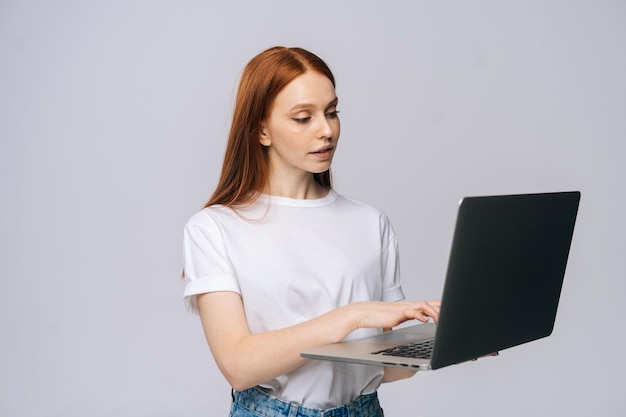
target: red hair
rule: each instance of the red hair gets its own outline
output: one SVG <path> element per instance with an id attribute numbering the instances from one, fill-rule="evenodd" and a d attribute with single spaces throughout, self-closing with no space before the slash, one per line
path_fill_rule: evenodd
<path id="1" fill-rule="evenodd" d="M 261 125 L 276 97 L 284 87 L 297 77 L 308 71 L 314 71 L 326 76 L 335 87 L 334 76 L 325 62 L 313 53 L 300 48 L 273 47 L 254 57 L 247 65 L 242 74 L 236 98 L 232 121 L 220 178 L 213 194 L 205 206 L 217 204 L 232 206 L 242 205 L 252 202 L 265 187 L 269 180 L 268 156 L 266 148 L 261 145 L 259 136 Z M 324 172 L 312 174 L 316 182 L 328 189 L 332 188 L 330 169 Z"/>

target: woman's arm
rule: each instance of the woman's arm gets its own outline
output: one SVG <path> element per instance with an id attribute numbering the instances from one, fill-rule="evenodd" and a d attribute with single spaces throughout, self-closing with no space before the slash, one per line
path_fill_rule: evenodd
<path id="1" fill-rule="evenodd" d="M 407 320 L 415 319 L 424 322 L 431 318 L 436 321 L 438 316 L 439 302 L 357 302 L 331 311 L 316 318 L 300 324 L 278 330 L 255 334 L 250 333 L 247 323 L 242 302 L 239 294 L 232 292 L 213 292 L 196 296 L 205 335 L 218 366 L 232 387 L 237 390 L 243 390 L 288 372 L 302 365 L 306 360 L 300 357 L 300 352 L 306 349 L 324 344 L 338 342 L 357 328 L 382 328 L 393 327 Z"/>

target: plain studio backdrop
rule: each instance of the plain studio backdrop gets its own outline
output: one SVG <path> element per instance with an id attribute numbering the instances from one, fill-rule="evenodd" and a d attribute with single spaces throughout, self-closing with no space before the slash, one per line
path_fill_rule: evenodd
<path id="1" fill-rule="evenodd" d="M 336 73 L 343 131 L 333 170 L 338 191 L 381 208 L 389 215 L 399 236 L 404 289 L 410 300 L 437 298 L 441 293 L 458 201 L 462 196 L 570 190 L 581 190 L 582 199 L 554 333 L 549 338 L 502 352 L 500 356 L 423 374 L 380 388 L 386 416 L 621 416 L 626 415 L 624 343 L 626 168 L 626 4 L 621 1 L 271 1 L 4 1 L 0 1 L 0 262 L 0 416 L 225 416 L 230 405 L 229 387 L 214 364 L 196 316 L 185 311 L 182 300 L 182 228 L 187 219 L 204 204 L 215 186 L 223 155 L 237 79 L 245 63 L 257 53 L 273 45 L 302 46 L 322 56 Z M 527 319 L 533 321 L 533 300 L 528 300 Z"/>

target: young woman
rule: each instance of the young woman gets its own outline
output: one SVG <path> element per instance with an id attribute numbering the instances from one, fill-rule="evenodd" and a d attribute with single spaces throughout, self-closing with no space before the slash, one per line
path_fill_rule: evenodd
<path id="1" fill-rule="evenodd" d="M 355 410 L 357 416 L 383 416 L 375 393 L 381 383 L 410 376 L 413 372 L 371 366 L 304 360 L 298 354 L 307 348 L 351 338 L 375 334 L 412 318 L 424 322 L 438 317 L 439 302 L 405 302 L 399 280 L 396 236 L 386 216 L 375 208 L 338 194 L 332 189 L 330 165 L 337 146 L 340 130 L 334 77 L 327 65 L 317 56 L 300 48 L 275 47 L 261 53 L 249 62 L 241 77 L 221 177 L 215 191 L 204 209 L 193 216 L 185 227 L 184 244 L 185 301 L 190 308 L 199 312 L 208 344 L 221 371 L 233 388 L 232 416 L 307 416 L 348 415 L 348 410 Z"/>

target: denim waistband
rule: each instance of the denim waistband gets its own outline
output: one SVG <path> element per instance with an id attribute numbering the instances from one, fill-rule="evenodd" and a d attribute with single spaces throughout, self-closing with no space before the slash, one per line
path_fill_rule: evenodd
<path id="1" fill-rule="evenodd" d="M 376 392 L 361 396 L 352 402 L 344 405 L 326 410 L 304 407 L 296 403 L 285 402 L 264 392 L 257 388 L 251 388 L 244 391 L 233 391 L 233 398 L 234 402 L 254 413 L 264 416 L 307 417 L 358 417 L 383 416 L 382 411 L 376 413 L 374 412 L 381 410 Z"/>

